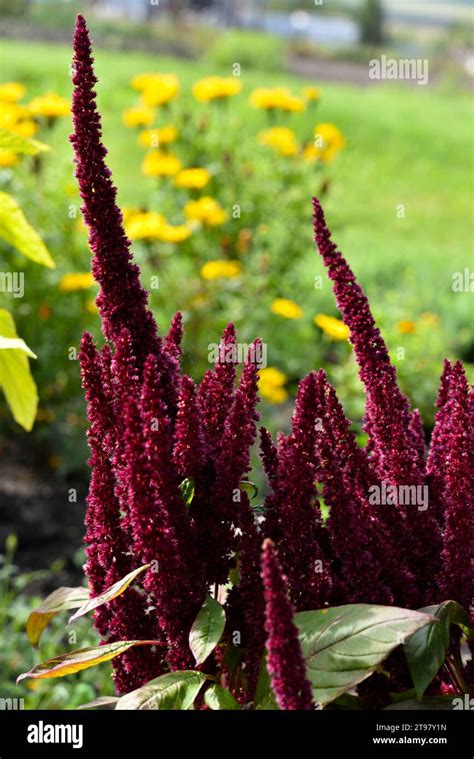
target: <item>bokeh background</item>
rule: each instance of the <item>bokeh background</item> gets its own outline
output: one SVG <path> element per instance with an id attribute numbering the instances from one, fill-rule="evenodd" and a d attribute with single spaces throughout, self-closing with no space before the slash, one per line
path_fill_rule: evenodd
<path id="1" fill-rule="evenodd" d="M 362 441 L 363 397 L 344 325 L 340 322 L 330 286 L 312 244 L 311 195 L 321 197 L 335 238 L 368 295 L 405 389 L 423 415 L 427 437 L 432 427 L 438 379 L 444 357 L 461 358 L 471 371 L 474 360 L 473 302 L 467 279 L 473 268 L 472 181 L 474 52 L 471 3 L 418 0 L 296 0 L 102 0 L 75 2 L 51 0 L 0 0 L 0 130 L 49 147 L 27 155 L 24 142 L 0 142 L 0 190 L 18 203 L 13 234 L 0 203 L 0 338 L 18 334 L 37 358 L 21 356 L 21 373 L 13 380 L 2 360 L 13 348 L 0 349 L 0 382 L 6 395 L 0 403 L 0 696 L 24 696 L 28 706 L 72 708 L 110 687 L 108 667 L 70 679 L 66 685 L 14 688 L 14 677 L 35 661 L 22 632 L 26 615 L 43 594 L 61 584 L 80 584 L 83 555 L 81 545 L 88 477 L 85 411 L 75 354 L 84 329 L 101 337 L 86 232 L 81 221 L 70 146 L 71 42 L 75 13 L 85 13 L 93 35 L 104 138 L 128 232 L 162 333 L 176 309 L 183 312 L 186 327 L 184 365 L 197 380 L 209 366 L 209 352 L 228 320 L 235 322 L 241 344 L 260 336 L 267 346 L 267 365 L 261 375 L 262 419 L 271 430 L 287 429 L 298 379 L 313 368 L 325 367 Z M 429 82 L 422 87 L 415 79 L 375 81 L 369 77 L 370 61 L 382 57 L 428 61 Z M 72 642 L 59 619 L 42 642 L 41 658 L 54 655 L 65 643 L 86 645 L 95 638 L 84 620 Z M 4 274 L 24 274 L 24 295 L 15 297 Z M 463 286 L 453 291 L 453 276 L 468 269 Z"/>

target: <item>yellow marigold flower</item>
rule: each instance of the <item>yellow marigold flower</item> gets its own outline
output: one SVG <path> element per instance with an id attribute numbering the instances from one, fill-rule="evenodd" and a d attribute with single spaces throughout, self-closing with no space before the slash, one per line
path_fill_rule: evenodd
<path id="1" fill-rule="evenodd" d="M 189 169 L 184 169 L 175 176 L 174 181 L 174 185 L 181 188 L 202 189 L 210 180 L 211 176 L 209 170 L 202 168 L 187 168 Z"/>
<path id="2" fill-rule="evenodd" d="M 156 73 L 145 72 L 136 75 L 132 78 L 131 83 L 132 88 L 139 91 L 142 91 L 156 83 L 157 79 L 160 75 Z"/>
<path id="3" fill-rule="evenodd" d="M 341 149 L 345 148 L 346 142 L 344 135 L 335 125 L 327 123 L 322 123 L 315 126 L 314 137 L 315 137 L 314 144 L 306 146 L 302 156 L 307 160 L 320 160 L 327 163 L 333 159 Z"/>
<path id="4" fill-rule="evenodd" d="M 71 110 L 71 105 L 69 100 L 60 96 L 57 93 L 49 92 L 43 95 L 33 98 L 31 102 L 28 104 L 28 108 L 31 114 L 38 117 L 55 118 L 69 115 Z"/>
<path id="5" fill-rule="evenodd" d="M 162 145 L 171 143 L 177 138 L 178 130 L 175 126 L 170 125 L 163 127 L 141 131 L 138 137 L 138 142 L 142 147 L 149 148 L 157 148 Z"/>
<path id="6" fill-rule="evenodd" d="M 125 110 L 122 115 L 123 123 L 128 127 L 149 126 L 152 122 L 154 118 L 154 110 L 144 105 L 138 105 Z"/>
<path id="7" fill-rule="evenodd" d="M 268 367 L 260 370 L 259 377 L 259 392 L 262 397 L 275 404 L 281 404 L 287 399 L 288 394 L 284 386 L 288 379 L 286 375 L 275 367 Z"/>
<path id="8" fill-rule="evenodd" d="M 209 280 L 224 279 L 230 279 L 239 276 L 241 272 L 241 264 L 237 261 L 215 260 L 205 263 L 202 267 L 200 273 L 203 279 Z"/>
<path id="9" fill-rule="evenodd" d="M 178 243 L 184 241 L 190 237 L 192 233 L 192 229 L 187 225 L 171 225 L 165 222 L 159 230 L 157 236 L 162 242 Z"/>
<path id="10" fill-rule="evenodd" d="M 15 151 L 11 150 L 0 150 L 0 166 L 5 168 L 10 167 L 16 165 L 19 161 L 19 156 Z"/>
<path id="11" fill-rule="evenodd" d="M 416 332 L 416 326 L 414 322 L 410 320 L 400 320 L 397 324 L 397 329 L 400 334 L 412 334 Z"/>
<path id="12" fill-rule="evenodd" d="M 38 129 L 38 125 L 35 121 L 30 119 L 29 119 L 19 121 L 11 127 L 11 131 L 21 136 L 26 137 L 32 137 L 36 133 Z"/>
<path id="13" fill-rule="evenodd" d="M 162 214 L 155 212 L 132 212 L 124 221 L 126 235 L 132 240 L 151 238 L 158 238 L 162 228 L 166 221 Z"/>
<path id="14" fill-rule="evenodd" d="M 349 328 L 340 320 L 334 317 L 323 314 L 317 314 L 314 318 L 314 323 L 323 330 L 322 331 L 334 340 L 339 341 L 346 340 L 349 338 L 350 332 Z"/>
<path id="15" fill-rule="evenodd" d="M 282 155 L 287 156 L 291 156 L 296 154 L 298 150 L 295 134 L 292 130 L 286 127 L 274 127 L 260 132 L 258 136 L 258 140 L 260 144 L 267 145 L 277 150 Z"/>
<path id="16" fill-rule="evenodd" d="M 161 106 L 171 101 L 178 95 L 180 87 L 179 80 L 175 74 L 157 73 L 150 73 L 138 75 L 132 79 L 132 86 L 142 92 L 142 99 L 145 105 L 150 106 Z"/>
<path id="17" fill-rule="evenodd" d="M 251 93 L 250 102 L 253 107 L 269 110 L 274 109 L 278 109 L 290 112 L 300 112 L 305 110 L 306 105 L 303 99 L 294 95 L 286 87 L 278 87 L 276 88 L 257 88 Z"/>
<path id="18" fill-rule="evenodd" d="M 320 88 L 313 86 L 307 86 L 302 88 L 301 93 L 302 97 L 307 100 L 317 101 L 321 96 L 321 92 Z"/>
<path id="19" fill-rule="evenodd" d="M 25 95 L 26 89 L 24 85 L 20 83 L 16 82 L 7 82 L 0 85 L 0 101 L 7 102 L 15 102 L 19 100 Z"/>
<path id="20" fill-rule="evenodd" d="M 142 163 L 141 170 L 144 175 L 153 177 L 166 176 L 173 176 L 181 170 L 182 165 L 180 160 L 176 156 L 156 150 L 149 152 L 145 157 Z"/>
<path id="21" fill-rule="evenodd" d="M 216 99 L 224 99 L 236 95 L 242 91 L 242 83 L 238 77 L 226 77 L 210 76 L 196 82 L 193 87 L 193 94 L 196 99 L 202 102 L 207 102 Z"/>
<path id="22" fill-rule="evenodd" d="M 292 300 L 281 298 L 273 300 L 271 307 L 272 312 L 289 319 L 301 319 L 303 312 L 300 306 Z"/>
<path id="23" fill-rule="evenodd" d="M 64 292 L 71 292 L 89 288 L 96 284 L 91 272 L 86 273 L 70 273 L 63 275 L 59 283 L 59 289 Z"/>
<path id="24" fill-rule="evenodd" d="M 27 112 L 25 107 L 14 103 L 2 102 L 0 109 L 0 128 L 3 128 L 12 131 L 19 121 L 27 115 Z"/>
<path id="25" fill-rule="evenodd" d="M 189 220 L 198 221 L 209 226 L 218 226 L 226 221 L 228 216 L 226 211 L 221 207 L 217 201 L 208 196 L 204 196 L 195 201 L 189 201 L 185 206 L 184 211 L 186 216 Z"/>

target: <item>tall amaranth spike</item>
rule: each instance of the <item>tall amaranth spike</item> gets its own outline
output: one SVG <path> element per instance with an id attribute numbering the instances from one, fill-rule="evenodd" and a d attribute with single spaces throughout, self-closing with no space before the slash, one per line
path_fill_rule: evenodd
<path id="1" fill-rule="evenodd" d="M 366 410 L 367 429 L 372 438 L 371 444 L 378 478 L 387 486 L 394 487 L 398 494 L 401 487 L 417 490 L 424 485 L 424 461 L 420 453 L 422 444 L 417 416 L 413 417 L 407 399 L 398 388 L 395 369 L 391 364 L 387 348 L 371 312 L 368 300 L 349 266 L 332 241 L 321 206 L 317 198 L 313 198 L 315 240 L 332 282 L 337 304 L 345 324 L 350 328 L 350 337 L 367 395 Z M 433 509 L 418 509 L 419 504 L 397 496 L 397 503 L 391 514 L 390 527 L 395 540 L 406 547 L 410 568 L 416 576 L 419 589 L 418 604 L 422 606 L 427 593 L 431 592 L 441 545 L 441 535 Z M 420 542 L 420 534 L 424 534 L 424 540 Z"/>
<path id="2" fill-rule="evenodd" d="M 266 538 L 263 545 L 261 564 L 266 610 L 265 609 L 268 656 L 267 665 L 278 705 L 283 710 L 312 710 L 314 706 L 312 700 L 312 687 L 306 676 L 305 664 L 298 637 L 298 632 L 293 620 L 293 608 L 288 597 L 285 578 L 282 574 L 272 541 Z"/>
<path id="3" fill-rule="evenodd" d="M 473 602 L 474 578 L 474 564 L 472 558 L 474 547 L 474 479 L 472 469 L 472 421 L 470 411 L 469 387 L 462 364 L 459 360 L 452 368 L 450 383 L 444 408 L 446 412 L 445 453 L 443 457 L 444 481 L 441 495 L 445 505 L 445 525 L 443 550 L 441 556 L 441 584 L 443 591 L 443 598 L 456 598 L 467 610 Z"/>
<path id="4" fill-rule="evenodd" d="M 72 108 L 74 132 L 70 139 L 74 147 L 77 178 L 83 203 L 81 210 L 89 232 L 89 244 L 93 254 L 92 273 L 102 289 L 96 301 L 101 313 L 104 335 L 114 343 L 124 328 L 128 329 L 133 340 L 133 347 L 141 368 L 148 353 L 159 354 L 161 343 L 153 316 L 147 307 L 148 293 L 141 287 L 139 279 L 139 267 L 131 262 L 130 242 L 124 232 L 121 212 L 116 203 L 117 190 L 112 182 L 111 173 L 104 161 L 107 151 L 101 140 L 101 119 L 96 107 L 94 86 L 97 81 L 94 73 L 89 34 L 84 17 L 78 15 L 74 35 L 73 80 L 74 88 Z"/>
<path id="5" fill-rule="evenodd" d="M 315 373 L 310 373 L 299 384 L 290 435 L 280 441 L 278 448 L 278 471 L 272 482 L 273 493 L 266 499 L 266 512 L 265 533 L 275 541 L 281 562 L 287 576 L 291 600 L 298 611 L 320 608 L 329 600 L 330 579 L 328 557 L 323 549 L 324 533 L 322 526 L 316 487 L 317 462 L 315 449 L 318 420 L 321 410 L 318 406 L 318 393 Z"/>

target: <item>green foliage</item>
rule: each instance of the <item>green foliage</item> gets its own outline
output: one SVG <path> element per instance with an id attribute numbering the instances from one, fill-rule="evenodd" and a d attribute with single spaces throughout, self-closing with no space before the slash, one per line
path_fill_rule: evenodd
<path id="1" fill-rule="evenodd" d="M 307 673 L 313 687 L 313 696 L 316 702 L 324 706 L 337 698 L 365 679 L 375 671 L 392 650 L 404 642 L 407 637 L 433 620 L 431 616 L 410 610 L 393 607 L 362 604 L 355 604 L 314 611 L 300 612 L 295 615 L 295 620 L 300 632 L 300 641 L 307 666 Z"/>
<path id="2" fill-rule="evenodd" d="M 4 394 L 16 422 L 29 432 L 32 428 L 37 411 L 38 399 L 37 389 L 29 367 L 29 357 L 36 358 L 35 354 L 31 351 L 23 340 L 18 337 L 14 321 L 10 313 L 4 309 L 0 309 L 0 387 Z"/>
<path id="3" fill-rule="evenodd" d="M 209 595 L 208 595 L 191 628 L 189 636 L 189 642 L 190 648 L 196 660 L 196 665 L 202 664 L 214 649 L 221 638 L 225 625 L 225 611 L 221 605 Z"/>
<path id="4" fill-rule="evenodd" d="M 29 224 L 15 199 L 7 193 L 0 192 L 0 237 L 5 240 L 25 256 L 38 263 L 49 268 L 54 268 L 55 264 L 42 240 L 33 227 Z"/>
<path id="5" fill-rule="evenodd" d="M 406 642 L 405 649 L 408 664 L 418 699 L 422 699 L 424 692 L 439 670 L 444 664 L 450 641 L 451 626 L 454 624 L 469 627 L 470 623 L 468 614 L 457 602 L 450 600 L 438 605 L 424 607 L 419 611 L 433 616 L 433 621 L 413 634 Z"/>
<path id="6" fill-rule="evenodd" d="M 151 681 L 144 686 L 120 698 L 115 708 L 119 710 L 187 710 L 191 707 L 202 686 L 206 679 L 206 675 L 196 671 L 176 671 L 161 676 Z"/>
<path id="7" fill-rule="evenodd" d="M 239 63 L 243 74 L 249 69 L 260 69 L 273 72 L 282 71 L 285 55 L 285 45 L 281 38 L 247 30 L 232 29 L 218 36 L 208 51 L 207 58 L 211 66 L 228 71 L 231 75 L 233 64 Z"/>

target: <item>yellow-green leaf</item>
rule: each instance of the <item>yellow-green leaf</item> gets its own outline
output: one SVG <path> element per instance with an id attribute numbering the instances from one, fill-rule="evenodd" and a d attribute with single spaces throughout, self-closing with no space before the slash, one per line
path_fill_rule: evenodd
<path id="1" fill-rule="evenodd" d="M 121 697 L 116 705 L 116 710 L 188 710 L 191 706 L 208 675 L 200 672 L 191 670 L 184 670 L 166 673 L 152 680 L 140 688 Z"/>
<path id="2" fill-rule="evenodd" d="M 27 678 L 42 679 L 62 677 L 91 667 L 112 659 L 133 647 L 141 645 L 161 645 L 160 641 L 148 640 L 134 640 L 130 641 L 120 641 L 76 650 L 40 663 L 28 672 L 20 675 L 17 679 L 17 683 Z"/>
<path id="3" fill-rule="evenodd" d="M 189 633 L 189 645 L 192 652 L 198 665 L 203 663 L 214 649 L 219 641 L 224 630 L 226 618 L 224 609 L 218 602 L 209 595 L 207 595 L 202 607 L 198 613 Z"/>
<path id="4" fill-rule="evenodd" d="M 134 570 L 108 588 L 108 589 L 99 595 L 91 599 L 89 599 L 73 614 L 69 620 L 69 623 L 104 604 L 111 601 L 123 593 L 138 575 L 150 567 L 152 563 L 149 563 Z"/>
<path id="5" fill-rule="evenodd" d="M 28 258 L 49 268 L 55 268 L 55 264 L 46 246 L 41 238 L 32 226 L 28 222 L 16 200 L 10 195 L 0 191 L 0 237 L 7 241 L 11 245 Z"/>
<path id="6" fill-rule="evenodd" d="M 79 607 L 89 598 L 89 593 L 87 589 L 83 587 L 61 587 L 56 590 L 45 598 L 38 607 L 31 612 L 26 623 L 26 631 L 30 641 L 33 646 L 37 646 L 43 631 L 54 616 L 61 611 Z"/>
<path id="7" fill-rule="evenodd" d="M 32 138 L 19 135 L 2 128 L 0 130 L 0 152 L 11 151 L 28 155 L 34 155 L 40 152 L 51 150 L 49 146 Z"/>
<path id="8" fill-rule="evenodd" d="M 9 312 L 4 309 L 0 309 L 0 387 L 12 412 L 15 421 L 28 431 L 32 429 L 38 405 L 38 395 L 36 385 L 30 371 L 28 357 L 36 356 L 18 336 L 13 318 Z"/>

